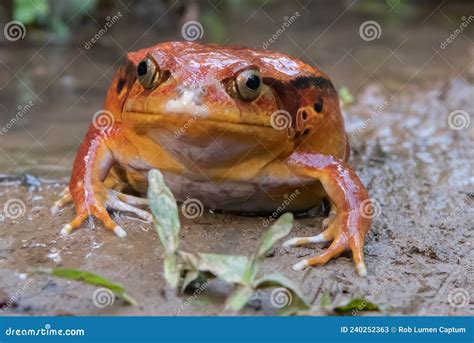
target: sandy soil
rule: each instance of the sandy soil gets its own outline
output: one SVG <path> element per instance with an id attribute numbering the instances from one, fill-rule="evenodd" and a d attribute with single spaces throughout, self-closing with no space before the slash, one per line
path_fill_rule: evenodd
<path id="1" fill-rule="evenodd" d="M 472 81 L 460 80 L 408 87 L 386 99 L 376 86 L 368 87 L 360 96 L 358 102 L 344 108 L 348 130 L 353 140 L 352 163 L 379 207 L 365 245 L 368 275 L 365 279 L 356 275 L 350 256 L 342 256 L 321 267 L 295 273 L 290 266 L 300 258 L 319 253 L 323 247 L 284 249 L 279 243 L 265 261 L 264 272 L 280 271 L 296 282 L 313 304 L 319 304 L 324 290 L 337 302 L 363 296 L 382 306 L 384 313 L 391 315 L 474 315 L 474 303 L 466 298 L 459 308 L 453 300 L 472 295 L 474 287 L 472 236 L 474 219 L 473 212 L 473 125 L 454 131 L 448 123 L 448 113 L 457 110 L 471 111 L 474 106 Z M 204 296 L 199 296 L 188 306 L 181 307 L 189 295 L 177 297 L 166 290 L 162 273 L 162 250 L 153 226 L 119 215 L 117 220 L 129 231 L 126 239 L 119 239 L 96 224 L 95 228 L 84 227 L 65 238 L 59 236 L 60 226 L 73 217 L 73 207 L 67 207 L 56 218 L 50 215 L 49 208 L 67 181 L 56 181 L 19 178 L 4 175 L 0 184 L 0 302 L 6 315 L 174 315 L 178 309 L 181 315 L 223 314 L 221 301 L 227 289 L 218 284 L 209 291 L 217 294 L 218 301 L 211 302 Z M 182 244 L 187 251 L 235 254 L 249 254 L 263 231 L 262 218 L 207 213 L 194 220 L 182 219 Z M 28 268 L 36 266 L 59 266 L 83 269 L 101 274 L 125 285 L 129 293 L 139 301 L 140 306 L 126 306 L 119 300 L 107 308 L 97 308 L 92 301 L 95 288 L 75 282 L 38 275 L 27 275 Z M 313 235 L 320 232 L 322 217 L 297 219 L 291 236 Z M 255 315 L 270 313 L 267 293 L 259 293 L 245 313 Z M 6 212 L 7 202 L 18 198 L 26 205 L 16 220 Z"/>

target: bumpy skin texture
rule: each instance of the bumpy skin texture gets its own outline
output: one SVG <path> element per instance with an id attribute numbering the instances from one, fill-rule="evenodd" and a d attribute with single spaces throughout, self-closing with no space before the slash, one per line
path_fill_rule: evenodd
<path id="1" fill-rule="evenodd" d="M 169 42 L 128 54 L 126 61 L 118 70 L 108 91 L 103 116 L 91 125 L 76 157 L 68 192 L 53 206 L 54 212 L 72 199 L 76 206 L 77 216 L 60 231 L 65 235 L 80 225 L 90 214 L 101 220 L 106 228 L 113 230 L 119 236 L 125 236 L 125 231 L 110 218 L 107 210 L 119 210 L 133 213 L 146 220 L 150 220 L 149 213 L 138 208 L 147 205 L 146 199 L 120 192 L 126 188 L 141 194 L 146 193 L 148 171 L 153 168 L 160 169 L 178 201 L 195 198 L 210 208 L 237 212 L 270 213 L 285 204 L 285 210 L 297 212 L 307 210 L 319 204 L 325 196 L 331 201 L 331 213 L 324 223 L 326 230 L 315 237 L 293 238 L 283 244 L 287 246 L 332 242 L 328 249 L 321 255 L 298 262 L 293 268 L 299 270 L 311 265 L 321 265 L 346 250 L 351 250 L 359 275 L 366 275 L 363 253 L 364 238 L 372 220 L 361 215 L 361 207 L 368 203 L 368 195 L 361 181 L 346 164 L 349 149 L 337 94 L 327 75 L 297 59 L 278 53 L 241 47 L 231 47 L 183 42 Z M 259 71 L 262 86 L 258 97 L 250 101 L 241 99 L 236 84 L 237 75 L 250 69 Z M 143 81 L 137 78 L 137 65 L 147 58 L 159 71 L 152 87 L 144 87 Z"/>

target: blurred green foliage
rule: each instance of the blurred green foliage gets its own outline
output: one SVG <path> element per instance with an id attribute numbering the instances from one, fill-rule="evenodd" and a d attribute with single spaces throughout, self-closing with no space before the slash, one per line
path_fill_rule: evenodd
<path id="1" fill-rule="evenodd" d="M 97 5 L 98 0 L 13 0 L 13 19 L 18 20 L 27 25 L 35 25 L 45 29 L 54 34 L 55 41 L 67 41 L 70 37 L 70 31 L 69 24 L 79 12 L 88 11 L 93 10 Z"/>

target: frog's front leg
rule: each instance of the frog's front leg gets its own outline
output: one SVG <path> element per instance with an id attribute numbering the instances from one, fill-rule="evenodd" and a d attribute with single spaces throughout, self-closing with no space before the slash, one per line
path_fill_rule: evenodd
<path id="1" fill-rule="evenodd" d="M 120 127 L 115 127 L 102 131 L 91 127 L 84 140 L 75 159 L 73 170 L 69 186 L 70 194 L 76 207 L 76 217 L 69 223 L 63 226 L 61 234 L 66 235 L 80 226 L 83 221 L 89 216 L 93 216 L 101 220 L 105 227 L 111 230 L 119 237 L 123 237 L 127 234 L 123 229 L 112 220 L 107 209 L 131 212 L 148 221 L 151 221 L 151 215 L 147 212 L 139 209 L 134 206 L 147 205 L 147 200 L 123 194 L 115 190 L 109 188 L 114 182 L 113 178 L 108 177 L 112 167 L 115 163 L 114 155 L 109 146 L 113 144 L 120 136 Z"/>
<path id="2" fill-rule="evenodd" d="M 327 250 L 320 255 L 303 260 L 293 266 L 293 270 L 300 270 L 313 265 L 322 265 L 347 250 L 351 250 L 358 274 L 362 276 L 366 276 L 367 270 L 364 261 L 364 254 L 363 250 L 365 236 L 371 225 L 371 218 L 362 215 L 362 208 L 368 201 L 368 194 L 362 183 L 353 170 L 348 167 L 344 162 L 328 155 L 301 151 L 295 151 L 285 163 L 297 174 L 317 178 L 321 183 L 332 203 L 330 218 L 326 223 L 327 229 L 318 235 L 311 237 L 301 237 L 293 238 L 285 242 L 284 246 L 296 246 L 314 243 L 324 243 L 332 241 Z"/>

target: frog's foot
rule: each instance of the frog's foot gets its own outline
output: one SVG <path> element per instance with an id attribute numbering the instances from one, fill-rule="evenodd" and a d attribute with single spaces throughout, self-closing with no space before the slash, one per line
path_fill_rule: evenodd
<path id="1" fill-rule="evenodd" d="M 114 190 L 108 190 L 107 195 L 105 198 L 104 205 L 101 205 L 97 202 L 83 205 L 74 219 L 69 223 L 63 226 L 60 232 L 61 235 L 67 235 L 80 226 L 84 220 L 90 216 L 96 217 L 98 219 L 104 224 L 105 228 L 112 230 L 118 237 L 125 237 L 126 233 L 110 216 L 107 210 L 115 210 L 132 213 L 144 220 L 148 222 L 152 222 L 152 215 L 146 211 L 138 208 L 137 206 L 148 206 L 148 200 L 119 192 Z"/>
<path id="2" fill-rule="evenodd" d="M 302 270 L 309 266 L 324 265 L 333 258 L 338 256 L 345 251 L 351 250 L 353 254 L 353 258 L 359 275 L 364 277 L 367 273 L 367 269 L 363 257 L 363 237 L 361 238 L 358 232 L 352 232 L 355 230 L 350 230 L 346 223 L 344 214 L 335 214 L 331 217 L 327 218 L 328 228 L 318 235 L 309 237 L 297 237 L 287 240 L 282 244 L 286 247 L 292 247 L 317 243 L 327 243 L 332 241 L 326 251 L 321 254 L 301 261 L 293 265 L 292 269 L 298 271 Z"/>
<path id="3" fill-rule="evenodd" d="M 60 199 L 56 201 L 53 205 L 50 210 L 51 214 L 54 215 L 58 214 L 61 209 L 65 207 L 64 206 L 73 201 L 73 199 L 68 187 L 64 187 L 66 188 L 60 193 Z"/>

